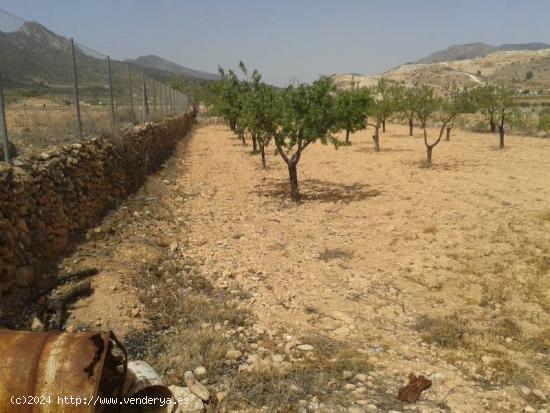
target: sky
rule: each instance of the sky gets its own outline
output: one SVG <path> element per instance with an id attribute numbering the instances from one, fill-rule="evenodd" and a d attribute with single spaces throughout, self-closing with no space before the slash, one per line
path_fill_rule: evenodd
<path id="1" fill-rule="evenodd" d="M 349 73 L 374 74 L 420 58 L 450 45 L 477 42 L 492 44 L 531 42 L 550 42 L 550 0 L 332 0 L 121 0 L 0 0 L 0 8 L 24 19 L 37 21 L 57 33 L 74 39 L 82 44 L 117 59 L 134 58 L 141 55 L 154 54 L 191 68 L 216 73 L 218 67 L 235 68 L 242 59 L 250 69 L 259 69 L 267 82 L 282 86 L 292 81 L 310 82 L 322 74 Z"/>

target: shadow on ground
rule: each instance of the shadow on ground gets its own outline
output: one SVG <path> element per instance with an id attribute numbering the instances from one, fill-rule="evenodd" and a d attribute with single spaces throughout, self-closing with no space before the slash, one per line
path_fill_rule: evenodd
<path id="1" fill-rule="evenodd" d="M 338 183 L 316 179 L 307 179 L 299 182 L 299 185 L 302 201 L 309 201 L 332 202 L 341 201 L 346 203 L 360 201 L 378 196 L 383 192 L 370 187 L 370 185 L 361 183 L 346 184 Z M 257 185 L 252 192 L 261 196 L 285 199 L 289 199 L 289 182 L 285 180 L 266 180 L 261 185 Z"/>

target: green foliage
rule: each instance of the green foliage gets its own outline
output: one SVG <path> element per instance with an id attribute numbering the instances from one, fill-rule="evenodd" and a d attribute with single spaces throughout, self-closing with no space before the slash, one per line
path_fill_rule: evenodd
<path id="1" fill-rule="evenodd" d="M 371 89 L 373 100 L 372 105 L 370 105 L 369 115 L 375 118 L 376 122 L 378 125 L 383 121 L 399 110 L 402 96 L 402 88 L 398 85 L 390 84 L 383 78 L 378 81 L 377 86 Z"/>
<path id="2" fill-rule="evenodd" d="M 331 142 L 336 145 L 342 143 L 330 133 L 335 129 L 337 118 L 335 114 L 335 95 L 336 89 L 330 78 L 322 77 L 310 85 L 302 84 L 296 86 L 290 85 L 282 91 L 281 97 L 282 101 L 277 133 L 275 137 L 275 142 L 278 148 L 283 148 L 290 151 L 296 146 L 298 153 L 307 146 L 319 140 L 324 144 Z"/>
<path id="3" fill-rule="evenodd" d="M 352 89 L 338 92 L 334 104 L 335 130 L 346 130 L 346 143 L 348 140 L 349 134 L 365 128 L 367 125 L 367 116 L 373 101 L 369 89 Z"/>
<path id="4" fill-rule="evenodd" d="M 426 126 L 428 121 L 433 115 L 441 105 L 441 99 L 436 96 L 434 92 L 434 89 L 426 85 L 420 85 L 416 90 L 414 101 L 415 105 L 415 114 L 424 129 Z"/>
<path id="5" fill-rule="evenodd" d="M 550 132 L 550 109 L 545 109 L 540 112 L 538 120 L 538 128 L 543 131 L 546 132 Z"/>

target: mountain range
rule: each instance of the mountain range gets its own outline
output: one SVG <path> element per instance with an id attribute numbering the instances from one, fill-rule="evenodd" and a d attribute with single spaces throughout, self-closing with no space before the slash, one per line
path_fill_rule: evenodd
<path id="1" fill-rule="evenodd" d="M 43 85 L 70 85 L 72 80 L 71 61 L 71 46 L 70 39 L 57 34 L 36 22 L 26 22 L 14 31 L 4 32 L 0 31 L 0 67 L 5 87 L 29 86 L 34 84 Z M 202 81 L 217 80 L 217 75 L 188 68 L 154 55 L 148 55 L 125 61 L 143 73 L 159 80 L 178 79 L 185 81 Z M 106 57 L 75 43 L 75 48 L 79 77 L 83 86 L 98 85 L 105 85 Z M 123 84 L 122 79 L 125 75 L 120 62 L 112 59 L 113 75 L 115 85 Z"/>

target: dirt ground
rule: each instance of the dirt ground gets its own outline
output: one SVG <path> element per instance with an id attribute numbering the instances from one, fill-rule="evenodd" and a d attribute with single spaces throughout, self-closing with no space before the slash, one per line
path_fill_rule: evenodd
<path id="1" fill-rule="evenodd" d="M 143 316 L 148 310 L 134 279 L 165 253 L 178 251 L 218 290 L 242 297 L 240 304 L 250 310 L 259 325 L 283 339 L 288 334 L 308 344 L 308 338 L 321 336 L 346 344 L 367 357 L 376 372 L 395 385 L 385 389 L 394 396 L 410 372 L 425 374 L 433 380 L 432 388 L 423 394 L 424 403 L 398 407 L 406 410 L 468 412 L 544 412 L 548 407 L 550 377 L 550 140 L 509 136 L 504 150 L 497 149 L 498 135 L 453 131 L 450 142 L 443 142 L 434 149 L 434 167 L 424 168 L 425 148 L 418 129 L 412 138 L 404 126 L 391 124 L 381 138 L 382 152 L 374 152 L 369 129 L 352 135 L 352 145 L 338 148 L 316 144 L 306 148 L 298 167 L 302 203 L 289 201 L 286 165 L 269 150 L 267 171 L 262 169 L 259 157 L 250 154 L 251 146 L 242 146 L 224 125 L 203 123 L 143 189 L 111 214 L 62 265 L 72 268 L 95 266 L 101 270 L 94 282 L 95 294 L 75 304 L 69 324 L 110 327 L 123 336 L 155 324 Z M 367 409 L 352 391 L 347 396 L 359 409 Z M 379 411 L 400 410 L 379 405 Z"/>

